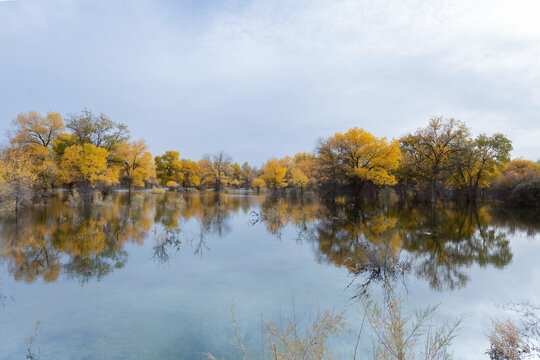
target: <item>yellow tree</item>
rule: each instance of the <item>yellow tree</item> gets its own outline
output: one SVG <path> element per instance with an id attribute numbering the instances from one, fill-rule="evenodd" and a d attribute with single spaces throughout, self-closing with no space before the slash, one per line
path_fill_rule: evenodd
<path id="1" fill-rule="evenodd" d="M 182 182 L 183 188 L 194 187 L 198 187 L 201 182 L 201 171 L 200 167 L 198 163 L 194 161 L 186 159 L 182 159 L 181 162 Z"/>
<path id="2" fill-rule="evenodd" d="M 255 178 L 254 178 L 252 182 L 252 187 L 256 189 L 258 193 L 260 190 L 266 187 L 264 180 L 259 177 Z"/>
<path id="3" fill-rule="evenodd" d="M 303 153 L 297 153 L 293 158 L 294 165 L 305 174 L 310 182 L 314 182 L 317 174 L 317 160 L 316 156 L 310 153 L 305 152 Z"/>
<path id="4" fill-rule="evenodd" d="M 47 188 L 53 185 L 58 175 L 58 169 L 52 148 L 55 141 L 60 135 L 64 129 L 64 127 L 61 116 L 57 113 L 49 112 L 45 117 L 35 111 L 32 110 L 27 113 L 21 113 L 11 122 L 15 132 L 14 136 L 11 140 L 12 144 L 24 147 L 24 150 L 29 153 L 32 161 L 30 167 L 35 174 L 36 172 L 38 185 L 43 188 Z"/>
<path id="5" fill-rule="evenodd" d="M 309 178 L 305 175 L 303 171 L 297 167 L 293 167 L 290 171 L 290 185 L 294 186 L 302 191 L 308 186 L 309 182 Z"/>
<path id="6" fill-rule="evenodd" d="M 61 134 L 64 129 L 64 125 L 60 114 L 49 112 L 45 117 L 33 110 L 31 110 L 27 113 L 20 113 L 12 122 L 12 124 L 15 128 L 15 135 L 11 142 L 22 145 L 27 144 L 34 144 L 46 147 L 51 147 L 56 137 Z"/>
<path id="7" fill-rule="evenodd" d="M 285 178 L 287 172 L 287 168 L 277 159 L 273 158 L 266 163 L 261 170 L 262 172 L 261 178 L 269 188 L 276 190 L 283 187 L 286 187 L 287 185 Z"/>
<path id="8" fill-rule="evenodd" d="M 99 185 L 110 185 L 118 182 L 118 173 L 113 169 L 108 166 L 107 158 L 109 154 L 107 150 L 89 143 L 81 145 L 73 145 L 65 150 L 61 163 L 61 171 L 63 182 L 70 184 L 76 184 L 86 191 Z"/>
<path id="9" fill-rule="evenodd" d="M 233 172 L 231 164 L 232 159 L 231 156 L 223 151 L 218 152 L 218 153 L 210 155 L 206 155 L 199 163 L 201 171 L 202 182 L 209 186 L 212 186 L 217 193 L 218 193 L 232 181 L 232 174 Z"/>
<path id="10" fill-rule="evenodd" d="M 179 183 L 183 181 L 182 166 L 179 155 L 179 152 L 175 151 L 166 151 L 163 155 L 155 157 L 156 174 L 157 178 L 162 185 L 166 185 L 169 181 L 173 181 Z"/>
<path id="11" fill-rule="evenodd" d="M 131 194 L 132 186 L 144 186 L 145 181 L 151 180 L 155 175 L 155 168 L 153 159 L 151 153 L 147 151 L 147 146 L 144 140 L 138 140 L 140 141 L 127 142 L 121 143 L 116 154 L 121 164 L 120 177 L 128 185 L 129 197 Z"/>
<path id="12" fill-rule="evenodd" d="M 37 175 L 32 170 L 32 160 L 28 152 L 21 147 L 11 147 L 4 150 L 1 155 L 0 164 L 0 194 L 3 200 L 14 201 L 15 207 L 15 211 L 18 212 L 19 207 L 27 203 L 32 199 L 33 193 L 33 189 L 37 179 Z"/>
<path id="13" fill-rule="evenodd" d="M 399 146 L 397 141 L 387 141 L 386 138 L 378 138 L 362 129 L 358 128 L 353 128 L 344 133 L 336 133 L 331 140 L 333 150 L 335 153 L 340 168 L 339 172 L 344 175 L 348 182 L 360 190 L 366 182 L 370 182 L 376 185 L 395 185 L 396 179 L 390 172 L 398 167 L 401 157 Z"/>

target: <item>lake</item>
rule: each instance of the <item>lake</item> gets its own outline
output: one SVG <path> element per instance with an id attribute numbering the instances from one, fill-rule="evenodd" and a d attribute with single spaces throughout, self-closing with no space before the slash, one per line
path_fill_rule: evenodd
<path id="1" fill-rule="evenodd" d="M 487 206 L 473 207 L 439 204 L 436 208 L 399 206 L 389 202 L 355 203 L 341 199 L 328 203 L 315 197 L 276 197 L 264 194 L 230 193 L 217 197 L 211 192 L 153 194 L 149 192 L 136 192 L 129 203 L 126 193 L 117 192 L 110 198 L 89 207 L 65 202 L 65 192 L 56 197 L 42 200 L 15 215 L 4 213 L 0 219 L 0 291 L 3 305 L 0 309 L 0 359 L 24 359 L 37 320 L 40 328 L 31 349 L 43 359 L 204 359 L 207 351 L 219 358 L 238 359 L 231 314 L 232 302 L 238 326 L 250 355 L 259 356 L 261 344 L 261 321 L 277 321 L 293 314 L 301 321 L 308 321 L 322 311 L 345 312 L 350 330 L 330 340 L 330 348 L 350 360 L 363 315 L 356 295 L 369 294 L 376 300 L 380 295 L 380 283 L 386 280 L 394 282 L 403 299 L 406 312 L 438 304 L 437 319 L 451 321 L 463 315 L 462 328 L 454 342 L 455 359 L 485 359 L 491 318 L 506 315 L 499 305 L 523 300 L 540 305 L 540 220 L 533 214 L 512 212 Z M 360 344 L 360 353 L 370 352 L 368 335 Z"/>

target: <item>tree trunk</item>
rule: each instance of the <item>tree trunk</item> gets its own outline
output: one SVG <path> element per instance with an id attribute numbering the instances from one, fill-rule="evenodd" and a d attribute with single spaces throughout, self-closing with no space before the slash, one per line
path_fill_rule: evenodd
<path id="1" fill-rule="evenodd" d="M 430 186 L 431 198 L 431 202 L 432 204 L 436 203 L 435 186 L 435 180 L 431 180 Z"/>

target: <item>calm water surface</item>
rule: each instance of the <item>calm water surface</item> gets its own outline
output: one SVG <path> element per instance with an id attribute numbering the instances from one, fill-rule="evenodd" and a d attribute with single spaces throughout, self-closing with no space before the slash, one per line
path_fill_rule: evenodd
<path id="1" fill-rule="evenodd" d="M 378 297 L 381 279 L 395 280 L 408 312 L 432 304 L 440 304 L 437 317 L 442 321 L 464 316 L 463 328 L 455 342 L 455 359 L 480 359 L 488 346 L 485 337 L 492 317 L 504 315 L 497 305 L 522 300 L 540 304 L 540 222 L 534 215 L 505 212 L 487 207 L 467 208 L 441 204 L 436 210 L 344 202 L 324 203 L 314 198 L 275 198 L 263 195 L 226 194 L 217 199 L 213 194 L 161 195 L 138 193 L 129 205 L 125 194 L 117 193 L 110 201 L 100 205 L 71 207 L 59 197 L 41 202 L 14 217 L 4 214 L 0 219 L 0 292 L 4 297 L 0 311 L 0 359 L 24 359 L 36 321 L 40 320 L 39 333 L 33 349 L 40 352 L 42 359 L 204 359 L 203 352 L 210 352 L 220 358 L 237 358 L 231 321 L 230 306 L 234 301 L 238 324 L 250 352 L 258 355 L 261 342 L 261 321 L 277 320 L 294 312 L 301 321 L 309 321 L 321 310 L 345 311 L 352 330 L 358 329 L 361 319 L 360 307 L 353 295 L 363 293 Z M 349 359 L 356 335 L 351 331 L 331 341 L 332 349 Z M 366 341 L 360 348 L 370 349 Z"/>

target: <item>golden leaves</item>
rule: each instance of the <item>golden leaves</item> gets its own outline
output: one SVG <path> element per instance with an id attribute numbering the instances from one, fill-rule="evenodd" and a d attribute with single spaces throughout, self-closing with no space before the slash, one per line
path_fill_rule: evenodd
<path id="1" fill-rule="evenodd" d="M 287 182 L 285 180 L 285 176 L 287 172 L 287 168 L 280 163 L 280 161 L 274 158 L 270 160 L 263 166 L 261 178 L 265 182 L 267 186 L 273 189 L 278 189 L 287 186 Z"/>
<path id="2" fill-rule="evenodd" d="M 75 183 L 79 182 L 91 187 L 95 187 L 100 184 L 108 185 L 113 184 L 118 182 L 118 173 L 108 166 L 107 159 L 109 152 L 103 148 L 97 147 L 92 144 L 87 143 L 82 145 L 74 145 L 66 149 L 61 162 L 61 172 L 63 181 L 67 183 Z"/>

